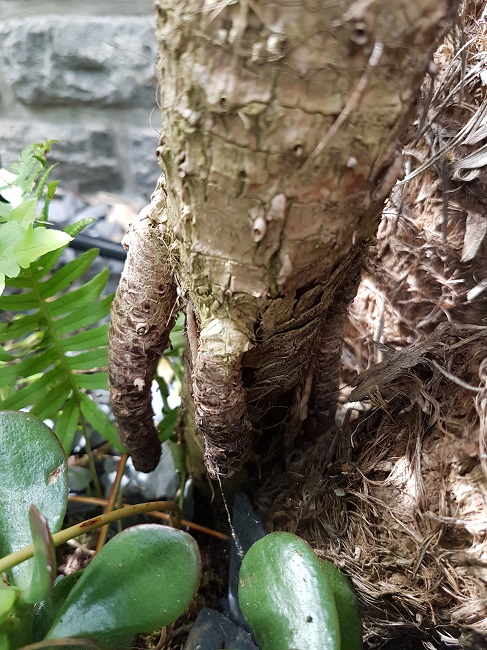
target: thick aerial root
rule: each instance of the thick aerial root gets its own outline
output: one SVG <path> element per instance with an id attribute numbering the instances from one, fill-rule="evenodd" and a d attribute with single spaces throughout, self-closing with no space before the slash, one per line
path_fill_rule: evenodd
<path id="1" fill-rule="evenodd" d="M 252 439 L 246 409 L 246 398 L 241 376 L 241 358 L 249 346 L 248 338 L 228 319 L 214 319 L 203 328 L 200 335 L 193 377 L 193 393 L 197 427 L 204 436 L 205 442 L 205 463 L 211 477 L 229 477 L 238 472 L 249 457 Z"/>
<path id="2" fill-rule="evenodd" d="M 152 471 L 158 463 L 161 452 L 157 432 L 153 422 L 153 412 L 151 404 L 151 384 L 160 356 L 169 345 L 169 335 L 177 313 L 176 305 L 177 299 L 176 287 L 172 273 L 167 246 L 163 239 L 160 223 L 160 214 L 164 207 L 164 196 L 160 190 L 155 193 L 152 203 L 140 213 L 127 235 L 128 256 L 112 308 L 109 338 L 109 369 L 110 399 L 122 442 L 131 455 L 136 469 L 146 472 Z"/>

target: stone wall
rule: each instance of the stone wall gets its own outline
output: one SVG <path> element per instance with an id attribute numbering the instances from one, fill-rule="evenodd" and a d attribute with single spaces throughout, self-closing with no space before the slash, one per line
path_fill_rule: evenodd
<path id="1" fill-rule="evenodd" d="M 47 139 L 57 139 L 49 159 L 59 163 L 54 175 L 65 189 L 89 194 L 102 190 L 149 197 L 155 185 L 158 169 L 155 154 L 160 117 L 156 101 L 156 84 L 154 72 L 157 51 L 155 39 L 154 14 L 152 0 L 0 0 L 0 165 L 10 166 L 25 145 Z"/>

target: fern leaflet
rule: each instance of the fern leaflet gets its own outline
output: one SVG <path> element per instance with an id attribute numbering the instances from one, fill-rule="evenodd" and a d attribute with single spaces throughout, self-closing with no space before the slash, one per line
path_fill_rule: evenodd
<path id="1" fill-rule="evenodd" d="M 105 412 L 89 396 L 86 391 L 108 389 L 106 369 L 107 363 L 107 340 L 108 324 L 99 324 L 108 316 L 113 296 L 101 296 L 109 276 L 109 269 L 104 269 L 93 278 L 74 289 L 70 287 L 87 272 L 99 252 L 95 249 L 91 249 L 51 274 L 64 248 L 47 253 L 21 272 L 16 278 L 7 279 L 7 285 L 17 292 L 0 298 L 0 308 L 12 313 L 7 323 L 0 323 L 0 341 L 4 346 L 0 355 L 0 409 L 26 409 L 42 419 L 55 420 L 55 431 L 66 452 L 70 453 L 73 440 L 78 427 L 86 420 L 104 437 L 117 447 L 122 448 L 115 427 Z M 83 222 L 67 229 L 68 234 L 75 235 L 87 224 Z"/>

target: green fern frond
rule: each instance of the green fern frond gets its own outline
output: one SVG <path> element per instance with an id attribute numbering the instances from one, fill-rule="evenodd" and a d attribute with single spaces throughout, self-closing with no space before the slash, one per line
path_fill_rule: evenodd
<path id="1" fill-rule="evenodd" d="M 115 428 L 101 408 L 88 396 L 87 391 L 107 388 L 107 325 L 99 325 L 109 314 L 112 296 L 101 297 L 110 272 L 106 269 L 82 284 L 78 281 L 90 268 L 99 252 L 94 249 L 56 270 L 59 260 L 69 241 L 94 220 L 85 219 L 69 227 L 63 232 L 46 228 L 49 205 L 56 191 L 57 181 L 48 182 L 53 166 L 48 165 L 46 155 L 54 141 L 32 145 L 23 151 L 17 164 L 13 165 L 11 171 L 0 169 L 0 231 L 0 297 L 5 286 L 11 290 L 0 299 L 0 309 L 8 312 L 8 321 L 0 324 L 0 409 L 27 409 L 42 419 L 53 419 L 56 423 L 56 433 L 69 454 L 77 428 L 88 422 L 102 435 L 116 446 L 121 447 Z"/>
<path id="2" fill-rule="evenodd" d="M 101 296 L 110 275 L 106 268 L 84 284 L 77 282 L 88 271 L 99 252 L 95 249 L 90 250 L 53 272 L 64 248 L 47 253 L 21 272 L 16 278 L 7 279 L 7 286 L 15 291 L 0 298 L 0 310 L 8 310 L 10 317 L 7 323 L 0 323 L 0 367 L 1 409 L 28 409 L 40 419 L 54 419 L 56 433 L 66 452 L 70 452 L 76 430 L 86 420 L 104 437 L 117 447 L 122 449 L 115 427 L 103 410 L 90 398 L 86 391 L 107 389 L 107 336 L 108 324 L 99 324 L 108 317 L 113 296 Z M 69 235 L 75 235 L 86 225 L 86 221 L 68 229 Z M 74 282 L 81 286 L 72 288 Z"/>

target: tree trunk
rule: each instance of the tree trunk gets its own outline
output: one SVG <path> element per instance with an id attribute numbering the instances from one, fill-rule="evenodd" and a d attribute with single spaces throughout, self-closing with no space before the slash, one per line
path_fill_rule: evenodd
<path id="1" fill-rule="evenodd" d="M 164 277 L 151 278 L 170 302 L 175 280 L 182 309 L 186 310 L 188 340 L 184 435 L 191 441 L 188 463 L 194 474 L 203 471 L 198 455 L 203 447 L 206 466 L 212 477 L 227 477 L 239 472 L 248 459 L 282 450 L 286 456 L 299 441 L 296 437 L 314 435 L 328 426 L 334 417 L 344 319 L 357 288 L 360 272 L 384 202 L 402 169 L 400 153 L 403 134 L 450 3 L 446 0 L 309 1 L 305 2 L 158 0 L 159 77 L 163 127 L 158 152 L 164 176 L 153 201 L 149 220 L 160 235 Z M 122 289 L 117 298 L 112 331 L 110 376 L 115 413 L 123 411 L 124 394 L 137 392 L 147 404 L 148 376 L 140 361 L 140 350 L 159 352 L 175 312 L 166 305 L 156 336 L 146 345 L 140 318 L 130 319 Z M 149 454 L 141 451 L 140 426 L 132 422 L 129 427 L 124 419 L 124 439 L 137 465 L 146 470 L 157 464 L 153 435 Z M 135 358 L 125 342 L 127 330 L 138 326 L 136 350 Z M 134 257 L 125 275 L 138 274 L 140 266 Z M 131 362 L 133 374 L 119 369 Z M 134 390 L 134 377 L 143 377 Z M 124 363 L 117 363 L 122 348 Z"/>

